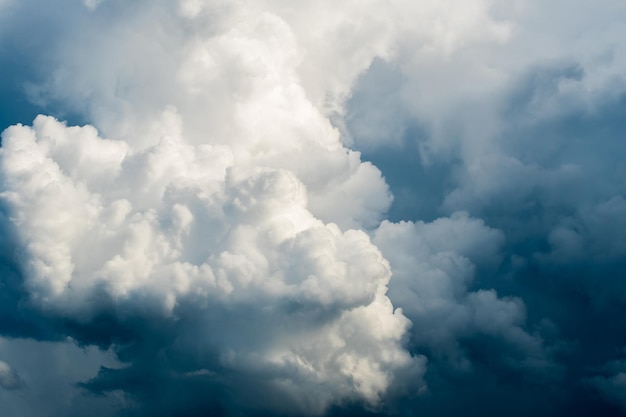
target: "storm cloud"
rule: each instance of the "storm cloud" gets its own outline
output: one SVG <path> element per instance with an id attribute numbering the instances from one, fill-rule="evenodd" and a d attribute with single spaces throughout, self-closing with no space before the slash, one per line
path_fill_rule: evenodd
<path id="1" fill-rule="evenodd" d="M 73 416 L 97 410 L 98 416 L 303 415 L 618 415 L 624 410 L 626 329 L 620 319 L 625 310 L 626 202 L 624 123 L 626 9 L 616 2 L 462 1 L 385 1 L 296 3 L 285 1 L 59 1 L 55 5 L 31 0 L 0 2 L 0 58 L 6 75 L 0 87 L 3 129 L 0 153 L 0 388 L 0 404 L 16 415 Z"/>

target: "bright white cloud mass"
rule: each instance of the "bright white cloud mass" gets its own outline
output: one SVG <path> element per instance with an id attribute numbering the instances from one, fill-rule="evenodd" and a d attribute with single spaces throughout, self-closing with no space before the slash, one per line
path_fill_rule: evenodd
<path id="1" fill-rule="evenodd" d="M 1 118 L 0 179 L 0 407 L 14 416 L 125 416 L 564 415 L 617 415 L 626 409 L 623 359 L 626 331 L 620 319 L 626 311 L 625 257 L 626 215 L 626 118 L 626 6 L 617 1 L 390 0 L 342 1 L 108 0 L 0 1 Z"/>

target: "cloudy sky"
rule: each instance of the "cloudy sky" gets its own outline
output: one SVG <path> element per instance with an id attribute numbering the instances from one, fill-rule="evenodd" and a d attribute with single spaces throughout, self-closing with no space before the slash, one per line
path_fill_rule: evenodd
<path id="1" fill-rule="evenodd" d="M 618 416 L 626 414 L 626 43 L 626 3 L 620 0 L 423 0 L 297 1 L 283 0 L 0 0 L 0 373 L 0 408 L 7 417 L 278 416 Z"/>

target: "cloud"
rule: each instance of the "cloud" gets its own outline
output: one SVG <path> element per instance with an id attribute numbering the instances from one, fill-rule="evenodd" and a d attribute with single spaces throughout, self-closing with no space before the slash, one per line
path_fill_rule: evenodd
<path id="1" fill-rule="evenodd" d="M 302 48 L 288 23 L 278 14 L 253 8 L 219 9 L 215 5 L 180 3 L 179 14 L 163 14 L 170 6 L 144 4 L 140 14 L 126 13 L 108 29 L 111 36 L 100 37 L 101 12 L 121 13 L 120 5 L 111 1 L 85 17 L 94 26 L 69 48 L 61 42 L 58 66 L 50 81 L 33 90 L 44 100 L 87 104 L 86 112 L 111 139 L 106 138 L 92 126 L 68 126 L 49 116 L 38 116 L 31 126 L 15 125 L 4 131 L 0 160 L 4 227 L 14 236 L 9 255 L 22 278 L 12 286 L 20 295 L 19 310 L 28 309 L 32 321 L 47 320 L 60 337 L 70 335 L 80 344 L 112 348 L 126 367 L 104 368 L 81 386 L 90 392 L 111 395 L 119 391 L 132 395 L 146 412 L 175 413 L 196 404 L 201 409 L 245 409 L 256 412 L 322 414 L 332 405 L 354 403 L 378 408 L 393 391 L 420 391 L 426 360 L 405 350 L 404 341 L 410 323 L 385 295 L 391 274 L 388 264 L 366 234 L 351 227 L 375 227 L 392 200 L 383 178 L 372 164 L 361 162 L 359 153 L 342 147 L 339 134 L 299 81 Z M 206 390 L 222 400 L 208 401 L 165 393 L 178 382 L 194 391 Z M 356 75 L 371 58 L 360 58 L 349 74 Z M 191 32 L 162 33 L 162 29 L 186 26 Z M 89 62 L 82 60 L 87 46 L 92 53 Z M 209 21 L 216 30 L 201 29 Z"/>
<path id="2" fill-rule="evenodd" d="M 553 366 L 540 338 L 525 331 L 526 309 L 520 298 L 499 297 L 493 289 L 471 290 L 476 265 L 498 265 L 501 257 L 500 252 L 504 240 L 501 232 L 485 226 L 481 220 L 471 218 L 465 213 L 459 212 L 448 218 L 441 218 L 431 223 L 418 222 L 384 223 L 375 231 L 373 240 L 390 262 L 394 275 L 389 287 L 389 296 L 413 322 L 411 339 L 414 346 L 428 352 L 430 358 L 438 357 L 458 368 L 472 367 L 462 340 L 480 336 L 487 336 L 509 346 L 501 348 L 497 354 L 514 355 L 505 359 L 511 365 L 529 372 L 537 365 L 535 372 L 553 372 Z"/>
<path id="3" fill-rule="evenodd" d="M 98 317 L 109 316 L 143 349 L 155 349 L 139 341 L 137 326 L 152 328 L 154 333 L 145 335 L 153 343 L 173 330 L 177 336 L 175 345 L 158 347 L 182 356 L 200 346 L 215 353 L 186 365 L 186 375 L 215 366 L 260 380 L 259 392 L 284 392 L 293 405 L 266 404 L 265 396 L 250 400 L 261 408 L 286 407 L 318 415 L 330 404 L 347 399 L 377 404 L 392 382 L 395 370 L 414 366 L 416 382 L 423 371 L 423 359 L 411 357 L 400 345 L 409 323 L 399 311 L 395 311 L 385 293 L 390 274 L 387 263 L 362 231 L 341 231 L 336 225 L 325 225 L 306 210 L 306 189 L 291 171 L 233 165 L 233 155 L 226 147 L 203 145 L 195 148 L 174 131 L 148 150 L 136 152 L 124 142 L 99 138 L 92 127 L 68 127 L 49 117 L 37 117 L 32 127 L 16 126 L 4 132 L 1 154 L 3 201 L 19 243 L 17 254 L 31 303 L 80 327 L 96 325 Z M 195 340 L 192 346 L 179 341 L 202 330 L 209 331 L 205 339 Z M 77 331 L 72 335 L 84 343 L 97 343 Z M 165 113 L 165 123 L 175 124 L 176 114 Z M 148 323 L 164 320 L 163 332 Z M 123 339 L 113 328 L 109 337 Z"/>
<path id="4" fill-rule="evenodd" d="M 491 371 L 503 378 L 518 354 L 559 378 L 562 369 L 567 368 L 570 376 L 561 382 L 570 406 L 560 405 L 551 413 L 591 415 L 591 404 L 611 415 L 618 412 L 583 384 L 592 369 L 606 363 L 623 342 L 623 327 L 614 319 L 624 313 L 622 239 L 616 237 L 624 232 L 620 216 L 625 186 L 621 161 L 624 100 L 624 51 L 619 41 L 624 31 L 622 8 L 608 1 L 601 9 L 587 1 L 571 6 L 559 3 L 541 4 L 533 2 L 491 3 L 486 14 L 506 35 L 469 39 L 446 52 L 444 47 L 429 53 L 410 42 L 389 61 L 379 60 L 359 79 L 346 110 L 346 129 L 353 133 L 350 143 L 382 171 L 394 196 L 389 221 L 412 220 L 396 224 L 384 222 L 374 240 L 393 267 L 389 295 L 413 322 L 412 340 L 425 346 L 431 342 L 426 335 L 420 339 L 419 326 L 438 335 L 449 352 L 464 352 L 474 370 L 491 361 Z M 433 261 L 424 225 L 435 224 L 462 211 L 501 233 L 500 262 L 493 270 L 479 265 L 456 248 L 444 258 L 456 262 Z M 463 310 L 444 326 L 428 325 L 442 319 L 419 322 L 420 314 L 432 314 L 415 301 L 422 293 L 425 300 L 440 300 L 441 312 Z M 446 366 L 448 360 L 426 352 L 430 360 L 426 380 L 433 387 L 432 370 Z M 480 253 L 486 242 L 468 229 L 448 241 L 467 238 Z M 454 399 L 461 388 L 452 388 L 456 377 L 441 371 L 443 389 Z M 610 381 L 618 372 L 603 376 L 603 385 L 618 389 Z M 450 331 L 457 316 L 464 335 Z M 481 310 L 493 312 L 489 321 L 479 320 Z M 499 336 L 484 336 L 501 324 Z M 611 330 L 605 333 L 596 330 L 610 322 Z M 483 409 L 479 399 L 467 403 Z"/>
<path id="5" fill-rule="evenodd" d="M 540 409 L 553 416 L 593 403 L 589 389 L 577 396 L 580 381 L 590 380 L 588 369 L 607 362 L 612 347 L 626 345 L 618 318 L 623 312 L 624 186 L 621 160 L 624 100 L 623 10 L 615 2 L 459 1 L 362 1 L 357 3 L 320 1 L 305 5 L 280 0 L 238 1 L 83 1 L 47 6 L 28 0 L 10 5 L 11 24 L 0 31 L 10 56 L 23 66 L 0 93 L 25 97 L 47 114 L 31 121 L 20 114 L 3 133 L 0 154 L 0 330 L 5 336 L 36 339 L 37 347 L 7 359 L 31 387 L 34 373 L 18 361 L 56 349 L 73 358 L 79 345 L 88 351 L 88 373 L 69 361 L 51 378 L 63 381 L 63 395 L 45 396 L 64 415 L 78 415 L 100 403 L 102 415 L 268 414 L 423 413 L 529 414 Z M 590 377 L 602 393 L 619 395 L 620 370 Z M 11 396 L 16 415 L 29 408 Z M 103 358 L 94 345 L 116 358 Z"/>
<path id="6" fill-rule="evenodd" d="M 0 338 L 0 346 L 3 356 L 13 369 L 11 378 L 16 377 L 15 370 L 19 370 L 17 389 L 5 390 L 0 389 L 0 403 L 6 416 L 33 415 L 71 416 L 89 413 L 101 417 L 114 415 L 130 402 L 121 395 L 106 397 L 85 396 L 75 384 L 96 373 L 102 364 L 116 369 L 121 365 L 115 360 L 111 351 L 102 351 L 94 347 L 79 347 L 70 339 L 59 342 L 45 342 L 22 338 Z"/>
<path id="7" fill-rule="evenodd" d="M 23 383 L 20 378 L 16 371 L 6 362 L 0 360 L 0 387 L 6 390 L 14 390 L 22 388 Z"/>
<path id="8" fill-rule="evenodd" d="M 594 387 L 608 400 L 620 406 L 623 411 L 626 407 L 626 403 L 624 401 L 624 394 L 626 387 L 626 374 L 624 371 L 625 365 L 623 360 L 613 360 L 606 364 L 603 370 L 606 375 L 592 377 L 587 382 Z"/>
<path id="9" fill-rule="evenodd" d="M 90 10 L 94 10 L 101 4 L 103 0 L 83 0 L 84 5 Z"/>

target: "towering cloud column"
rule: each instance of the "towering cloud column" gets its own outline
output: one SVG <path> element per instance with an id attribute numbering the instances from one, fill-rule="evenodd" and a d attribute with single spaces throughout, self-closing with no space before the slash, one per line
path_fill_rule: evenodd
<path id="1" fill-rule="evenodd" d="M 251 409 L 303 414 L 321 414 L 331 405 L 354 401 L 376 407 L 388 392 L 401 386 L 418 392 L 426 360 L 408 353 L 402 345 L 410 323 L 385 295 L 391 274 L 389 265 L 365 232 L 352 229 L 376 226 L 392 199 L 379 170 L 342 145 L 323 108 L 311 101 L 299 72 L 309 50 L 302 48 L 289 22 L 263 4 L 240 5 L 184 1 L 175 6 L 166 1 L 134 4 L 91 2 L 83 39 L 58 52 L 58 67 L 50 83 L 41 87 L 41 95 L 83 109 L 110 138 L 105 138 L 93 126 L 73 127 L 47 116 L 37 116 L 32 126 L 15 125 L 4 132 L 0 157 L 0 182 L 4 227 L 15 236 L 13 257 L 20 273 L 24 304 L 78 342 L 113 348 L 124 365 L 117 369 L 106 368 L 83 386 L 95 392 L 122 391 L 141 399 L 156 395 L 149 407 L 179 408 L 178 401 L 205 402 L 205 398 L 167 398 L 167 391 L 178 382 L 199 387 L 213 397 L 227 389 L 233 398 L 214 402 L 239 402 Z M 336 82 L 349 83 L 376 53 L 375 47 L 342 72 Z"/>

